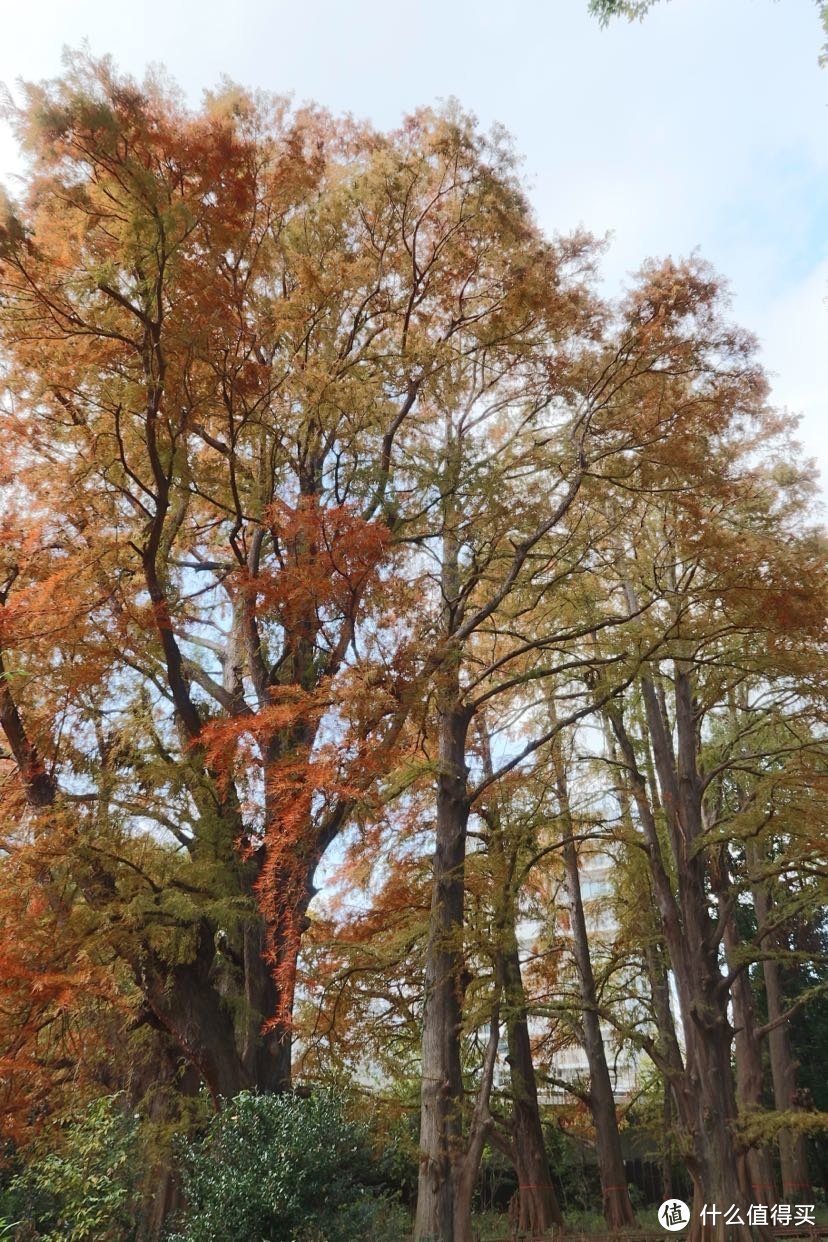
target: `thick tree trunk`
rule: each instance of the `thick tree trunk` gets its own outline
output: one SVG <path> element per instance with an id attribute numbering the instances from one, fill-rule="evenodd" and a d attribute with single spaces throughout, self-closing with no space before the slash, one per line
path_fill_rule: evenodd
<path id="1" fill-rule="evenodd" d="M 683 1019 L 690 1084 L 697 1102 L 696 1121 L 697 1174 L 706 1203 L 737 1208 L 745 1223 L 749 1193 L 739 1174 L 741 1153 L 735 1137 L 737 1110 L 731 1062 L 732 1029 L 727 1016 L 728 992 L 718 962 L 719 931 L 710 918 L 706 885 L 706 855 L 697 845 L 703 833 L 702 785 L 697 766 L 698 738 L 691 679 L 681 660 L 674 661 L 677 756 L 673 759 L 667 722 L 649 680 L 643 686 L 646 711 L 676 865 L 679 901 L 684 933 L 678 944 L 667 941 L 676 974 Z M 701 1236 L 752 1236 L 747 1223 L 727 1227 L 723 1219 L 691 1224 L 691 1238 L 697 1229 Z"/>
<path id="2" fill-rule="evenodd" d="M 124 954 L 144 995 L 148 1009 L 181 1052 L 182 1057 L 199 1071 L 217 1103 L 230 1098 L 252 1083 L 237 1052 L 234 1023 L 215 979 L 216 950 L 215 931 L 204 917 L 194 926 L 195 948 L 192 960 L 169 966 L 148 944 L 139 943 Z M 47 778 L 39 753 L 31 743 L 7 686 L 0 678 L 0 727 L 10 742 L 21 771 L 30 804 L 39 811 L 53 805 L 58 795 L 55 783 Z M 115 880 L 102 866 L 99 856 L 79 848 L 76 860 L 76 881 L 93 910 L 104 908 L 117 899 Z"/>
<path id="3" fill-rule="evenodd" d="M 728 1227 L 723 1218 L 705 1221 L 694 1218 L 690 1232 L 691 1238 L 751 1238 L 751 1231 L 746 1222 L 749 1195 L 739 1173 L 739 1152 L 734 1139 L 736 1109 L 731 1062 L 732 1031 L 725 1017 L 697 1008 L 690 1020 L 697 1028 L 687 1056 L 690 1082 L 696 1102 L 694 1133 L 696 1159 L 690 1173 L 694 1176 L 695 1197 L 704 1203 L 724 1209 L 736 1206 L 744 1223 Z"/>
<path id="4" fill-rule="evenodd" d="M 143 1185 L 142 1204 L 138 1233 L 139 1242 L 153 1242 L 162 1237 L 169 1227 L 170 1220 L 183 1207 L 183 1197 L 179 1173 L 171 1152 L 168 1151 L 147 1170 Z M 163 1057 L 165 1073 L 160 1074 L 157 1061 L 151 1067 L 151 1084 L 157 1087 L 160 1080 L 170 1087 L 174 1084 L 177 1097 L 197 1097 L 201 1085 L 200 1076 L 193 1065 L 185 1065 L 167 1048 Z M 172 1127 L 180 1118 L 180 1112 L 169 1090 L 155 1090 L 150 1093 L 149 1119 L 154 1125 Z M 146 1085 L 131 1094 L 137 1103 L 144 1097 Z"/>
<path id="5" fill-rule="evenodd" d="M 193 961 L 171 967 L 147 954 L 140 964 L 140 981 L 147 1004 L 187 1060 L 198 1070 L 217 1104 L 232 1098 L 245 1088 L 253 1085 L 245 1073 L 237 1051 L 233 1021 L 224 1000 L 210 978 L 216 955 L 213 931 L 203 919 L 198 926 L 196 954 Z"/>
<path id="6" fill-rule="evenodd" d="M 241 1052 L 241 1061 L 246 1075 L 257 1091 L 278 1093 L 290 1090 L 291 1083 L 292 1023 L 292 998 L 283 998 L 275 981 L 273 968 L 265 959 L 265 929 L 263 920 L 250 921 L 243 931 L 243 947 L 245 1016 Z M 294 975 L 300 943 L 285 942 L 283 953 L 290 955 Z"/>
<path id="7" fill-rule="evenodd" d="M 463 1090 L 460 1054 L 460 1039 L 463 951 L 464 866 L 469 808 L 467 800 L 465 754 L 468 713 L 454 702 L 444 703 L 440 711 L 439 732 L 440 773 L 437 792 L 436 842 L 433 863 L 432 897 L 425 971 L 425 998 L 423 1018 L 420 1154 L 415 1239 L 453 1242 L 455 1224 L 453 1162 L 461 1143 Z"/>
<path id="8" fill-rule="evenodd" d="M 742 1205 L 744 1218 L 745 1187 L 740 1175 L 738 1159 L 730 1159 L 733 1137 L 727 1117 L 734 1108 L 725 1097 L 721 1114 L 715 1102 L 715 1089 L 701 1093 L 700 1084 L 711 1073 L 713 1083 L 724 1082 L 732 1087 L 729 1059 L 730 1037 L 727 1029 L 718 1041 L 718 1064 L 714 1066 L 709 1056 L 700 1068 L 698 1038 L 692 1036 L 685 1061 L 673 1021 L 667 971 L 657 947 L 652 945 L 645 956 L 658 1028 L 658 1039 L 654 1054 L 665 1077 L 664 1117 L 665 1135 L 669 1134 L 674 1105 L 681 1157 L 691 1177 L 693 1188 L 692 1219 L 688 1237 L 698 1242 L 748 1235 L 741 1226 L 725 1227 L 722 1213 L 717 1217 L 711 1212 L 704 1221 L 701 1214 L 705 1206 L 718 1208 Z M 668 1138 L 662 1169 L 665 1200 L 672 1195 L 672 1171 Z M 709 1054 L 712 1040 L 708 1036 L 706 1046 Z"/>

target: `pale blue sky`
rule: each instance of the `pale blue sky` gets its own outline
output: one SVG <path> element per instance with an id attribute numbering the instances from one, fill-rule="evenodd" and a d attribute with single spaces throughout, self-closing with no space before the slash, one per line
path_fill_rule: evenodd
<path id="1" fill-rule="evenodd" d="M 58 74 L 62 46 L 88 39 L 93 53 L 111 52 L 121 67 L 139 76 L 149 62 L 163 62 L 194 102 L 223 75 L 391 126 L 408 110 L 453 94 L 486 124 L 499 120 L 513 133 L 540 222 L 550 232 L 581 226 L 614 236 L 603 268 L 613 289 L 648 255 L 685 255 L 697 247 L 732 284 L 736 317 L 761 338 L 766 366 L 774 373 L 774 400 L 806 415 L 800 435 L 807 453 L 818 456 L 828 486 L 828 72 L 816 64 L 822 36 L 814 0 L 678 0 L 656 7 L 643 24 L 601 30 L 587 12 L 587 0 L 475 0 L 411 0 L 402 7 L 373 0 L 237 0 L 234 6 L 214 0 L 134 0 L 129 6 L 106 0 L 0 0 L 0 81 Z M 18 167 L 11 137 L 0 132 L 0 175 L 6 177 Z"/>

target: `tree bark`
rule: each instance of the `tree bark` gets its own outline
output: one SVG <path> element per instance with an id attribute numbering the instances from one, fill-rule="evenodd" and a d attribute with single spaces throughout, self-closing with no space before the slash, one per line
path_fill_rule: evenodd
<path id="1" fill-rule="evenodd" d="M 224 1000 L 212 982 L 211 975 L 216 955 L 214 933 L 204 919 L 198 924 L 196 952 L 193 961 L 170 967 L 149 953 L 139 962 L 139 981 L 147 1003 L 160 1023 L 180 1049 L 185 1058 L 197 1068 L 217 1105 L 231 1099 L 243 1089 L 254 1085 L 247 1077 L 237 1052 L 233 1022 Z"/>
<path id="2" fill-rule="evenodd" d="M 466 787 L 465 748 L 469 717 L 453 696 L 440 707 L 439 726 L 440 775 L 438 780 L 435 853 L 433 860 L 432 900 L 426 958 L 422 1046 L 420 1161 L 415 1232 L 417 1241 L 453 1242 L 455 1223 L 455 1186 L 451 1166 L 461 1143 L 463 1090 L 460 1055 L 465 851 L 469 809 Z M 456 673 L 453 688 L 457 692 Z"/>
<path id="3" fill-rule="evenodd" d="M 283 997 L 274 977 L 273 967 L 265 960 L 265 933 L 264 920 L 251 920 L 243 930 L 243 948 L 245 1018 L 240 1055 L 245 1073 L 257 1091 L 278 1093 L 288 1091 L 291 1085 L 292 1033 L 290 1017 L 293 1009 L 293 997 Z M 289 971 L 294 975 L 299 951 L 298 940 L 280 937 L 284 944 L 283 953 L 290 954 Z"/>

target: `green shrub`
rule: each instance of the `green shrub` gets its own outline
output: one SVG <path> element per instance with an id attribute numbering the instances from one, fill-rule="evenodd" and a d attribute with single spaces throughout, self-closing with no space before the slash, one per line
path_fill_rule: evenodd
<path id="1" fill-rule="evenodd" d="M 394 1106 L 390 1109 L 382 1102 L 377 1102 L 374 1108 L 371 1125 L 375 1164 L 371 1174 L 370 1184 L 379 1186 L 396 1201 L 413 1208 L 416 1202 L 419 1167 L 419 1114 L 412 1112 L 399 1112 Z"/>
<path id="2" fill-rule="evenodd" d="M 141 1174 L 141 1153 L 137 1122 L 125 1108 L 123 1096 L 117 1095 L 96 1099 L 82 1111 L 55 1122 L 19 1173 L 10 1180 L 4 1200 L 14 1209 L 14 1218 L 45 1242 L 127 1242 L 136 1235 L 136 1194 Z"/>
<path id="3" fill-rule="evenodd" d="M 305 1099 L 292 1094 L 272 1096 L 243 1092 L 212 1119 L 203 1140 L 183 1146 L 183 1187 L 187 1208 L 173 1242 L 287 1242 L 354 1242 L 359 1239 L 399 1238 L 399 1220 L 392 1222 L 393 1208 L 370 1192 L 366 1184 L 372 1177 L 368 1127 L 349 1119 L 342 1099 L 331 1092 L 318 1092 Z"/>

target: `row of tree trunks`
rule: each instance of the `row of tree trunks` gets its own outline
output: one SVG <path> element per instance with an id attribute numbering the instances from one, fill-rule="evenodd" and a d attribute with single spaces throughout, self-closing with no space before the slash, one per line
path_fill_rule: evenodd
<path id="1" fill-rule="evenodd" d="M 792 1052 L 788 1015 L 781 985 L 780 964 L 776 957 L 766 952 L 763 956 L 762 967 L 768 1023 L 758 1026 L 752 987 L 745 971 L 735 979 L 732 992 L 736 1024 L 735 1055 L 740 1102 L 748 1109 L 760 1108 L 764 1102 L 764 1070 L 761 1041 L 767 1039 L 774 1103 L 777 1112 L 798 1112 L 796 1088 L 797 1065 Z M 784 944 L 778 930 L 772 929 L 773 905 L 771 885 L 762 877 L 766 862 L 756 841 L 748 837 L 744 846 L 757 930 L 763 947 L 784 951 Z M 801 1134 L 784 1129 L 777 1138 L 782 1186 L 782 1197 L 790 1201 L 806 1201 L 811 1193 L 806 1142 Z M 732 729 L 737 737 L 748 713 L 747 686 L 742 683 L 729 697 L 729 716 Z M 754 1172 L 760 1179 L 767 1194 L 778 1195 L 768 1149 L 760 1148 L 753 1154 Z M 725 944 L 731 956 L 740 938 L 732 915 L 726 922 Z M 723 888 L 727 888 L 727 857 L 723 849 L 720 871 Z M 737 774 L 735 781 L 742 802 L 747 799 Z M 758 1201 L 764 1201 L 761 1194 L 757 1194 Z"/>
<path id="2" fill-rule="evenodd" d="M 693 1021 L 685 1026 L 687 1066 L 675 1036 L 670 1040 L 671 1019 L 668 981 L 654 946 L 648 952 L 648 971 L 658 1027 L 658 1061 L 667 1082 L 671 1083 L 683 1144 L 690 1153 L 687 1162 L 697 1187 L 699 1203 L 712 1202 L 711 1191 L 704 1189 L 704 1167 L 716 1169 L 717 1152 L 723 1152 L 730 1165 L 729 1185 L 737 1184 L 745 1201 L 764 1203 L 777 1201 L 778 1189 L 770 1151 L 762 1145 L 747 1147 L 735 1135 L 733 1123 L 726 1127 L 709 1126 L 719 1110 L 713 1092 L 701 1110 L 694 1108 L 695 1084 L 709 1085 L 705 1068 L 692 1069 L 691 1056 L 701 1067 L 712 1064 L 703 1053 L 714 1045 L 713 1071 L 725 1086 L 724 1103 L 735 1115 L 764 1107 L 765 1079 L 762 1040 L 768 1038 L 775 1105 L 778 1111 L 796 1110 L 795 1070 L 777 960 L 768 956 L 763 963 L 768 1009 L 767 1027 L 759 1027 L 754 994 L 747 971 L 738 963 L 740 941 L 728 895 L 727 858 L 721 853 L 710 873 L 710 893 L 718 885 L 719 925 L 729 976 L 727 988 L 718 961 L 710 961 L 706 972 L 694 972 L 703 985 L 696 990 L 711 1000 L 695 1007 Z M 661 750 L 661 780 L 656 787 L 650 774 L 650 793 L 628 740 L 621 745 L 630 790 L 647 843 L 655 894 L 659 884 L 657 852 L 650 848 L 657 838 L 654 813 L 675 806 L 679 786 L 676 757 L 672 756 L 664 696 L 646 681 L 643 690 L 648 735 L 644 739 L 645 756 Z M 806 1146 L 803 1137 L 783 1131 L 779 1143 L 784 1198 L 801 1200 L 810 1194 Z M 772 913 L 767 888 L 754 882 L 751 890 L 758 926 L 769 926 Z M 697 924 L 715 947 L 712 923 L 701 906 L 705 880 L 694 891 L 696 908 L 703 913 Z M 685 977 L 695 977 L 674 934 L 673 945 L 680 969 L 674 968 L 681 1005 L 680 970 L 683 964 Z M 666 899 L 662 876 L 661 932 L 674 925 L 676 912 Z M 668 834 L 680 861 L 685 839 L 667 819 Z M 749 874 L 761 874 L 755 844 L 746 842 Z M 731 1090 L 733 1078 L 724 1043 L 731 1041 L 736 1073 L 735 1092 Z M 733 1028 L 728 1036 L 726 1013 L 728 995 L 733 1008 Z M 682 912 L 687 893 L 686 872 L 679 872 L 679 893 L 685 878 Z M 619 737 L 626 729 L 615 712 L 615 735 Z M 714 1013 L 714 1023 L 705 1023 L 704 1014 Z M 696 953 L 689 956 L 698 965 L 703 955 Z M 622 788 L 619 792 L 623 806 L 628 796 Z M 701 798 L 697 798 L 697 816 L 701 818 Z M 704 1159 L 704 1145 L 711 1146 L 711 1153 Z M 670 777 L 670 763 L 675 764 L 675 777 Z M 625 820 L 630 822 L 628 803 Z M 685 987 L 684 996 L 694 994 Z"/>

